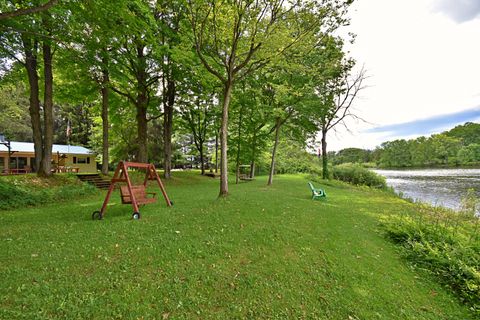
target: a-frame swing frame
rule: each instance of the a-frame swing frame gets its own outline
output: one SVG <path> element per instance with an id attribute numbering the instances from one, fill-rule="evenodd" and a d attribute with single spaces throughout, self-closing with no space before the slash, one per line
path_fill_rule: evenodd
<path id="1" fill-rule="evenodd" d="M 128 194 L 129 202 L 123 202 L 126 203 L 131 203 L 133 208 L 133 213 L 132 217 L 135 219 L 140 219 L 139 205 L 152 202 L 153 201 L 144 201 L 152 199 L 141 198 L 141 195 L 135 190 L 142 189 L 144 194 L 149 180 L 155 180 L 157 183 L 162 193 L 168 207 L 173 206 L 167 194 L 164 186 L 153 164 L 121 161 L 118 164 L 112 179 L 111 183 L 100 211 L 95 211 L 92 215 L 92 219 L 103 219 L 106 209 L 108 203 L 117 183 L 126 183 L 126 190 L 128 190 Z M 128 172 L 129 167 L 130 168 L 146 169 L 146 174 L 142 185 L 136 186 L 132 184 Z"/>

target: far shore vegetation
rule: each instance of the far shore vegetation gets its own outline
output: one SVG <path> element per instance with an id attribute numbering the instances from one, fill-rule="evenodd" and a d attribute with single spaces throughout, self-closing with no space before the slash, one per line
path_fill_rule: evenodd
<path id="1" fill-rule="evenodd" d="M 406 140 L 402 139 L 385 142 L 373 150 L 368 150 L 357 148 L 349 148 L 341 150 L 337 152 L 330 152 L 329 157 L 334 165 L 345 163 L 359 163 L 367 167 L 390 168 L 402 169 L 403 168 L 411 168 L 415 169 L 426 168 L 442 168 L 469 167 L 480 168 L 480 124 L 476 123 L 468 122 L 452 129 L 441 133 L 432 135 L 428 137 L 423 136 L 415 139 Z"/>

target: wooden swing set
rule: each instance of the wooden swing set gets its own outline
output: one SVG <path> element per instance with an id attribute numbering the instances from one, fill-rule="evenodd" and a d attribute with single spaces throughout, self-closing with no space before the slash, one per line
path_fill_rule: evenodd
<path id="1" fill-rule="evenodd" d="M 131 204 L 133 208 L 132 218 L 136 220 L 140 218 L 139 206 L 156 202 L 157 200 L 156 193 L 146 191 L 148 180 L 156 180 L 168 207 L 172 206 L 172 203 L 168 197 L 168 196 L 161 180 L 153 164 L 128 162 L 120 161 L 118 164 L 114 174 L 107 194 L 100 211 L 94 211 L 92 215 L 92 219 L 103 219 L 107 205 L 117 183 L 127 183 L 124 185 L 120 186 L 120 193 L 122 204 Z M 146 175 L 142 185 L 133 185 L 129 176 L 128 171 L 129 168 L 146 169 Z"/>

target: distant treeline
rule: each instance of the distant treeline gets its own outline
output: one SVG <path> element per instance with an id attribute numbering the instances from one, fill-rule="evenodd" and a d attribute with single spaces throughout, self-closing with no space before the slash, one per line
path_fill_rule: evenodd
<path id="1" fill-rule="evenodd" d="M 467 122 L 448 131 L 428 137 L 423 136 L 415 139 L 406 140 L 402 139 L 385 142 L 379 147 L 374 150 L 367 150 L 356 148 L 349 148 L 336 152 L 330 153 L 330 158 L 334 165 L 345 163 L 368 163 L 375 166 L 387 168 L 390 167 L 418 167 L 449 166 L 480 165 L 480 124 L 476 123 Z"/>

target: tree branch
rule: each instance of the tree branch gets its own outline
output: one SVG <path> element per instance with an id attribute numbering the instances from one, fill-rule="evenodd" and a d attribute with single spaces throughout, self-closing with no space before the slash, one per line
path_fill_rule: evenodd
<path id="1" fill-rule="evenodd" d="M 12 18 L 19 16 L 31 14 L 39 12 L 48 10 L 49 9 L 53 6 L 57 4 L 58 0 L 49 0 L 49 1 L 42 5 L 28 8 L 15 10 L 15 11 L 0 13 L 0 21 L 5 19 Z"/>
<path id="2" fill-rule="evenodd" d="M 127 98 L 128 100 L 134 104 L 136 103 L 135 99 L 128 93 L 123 92 L 113 86 L 111 86 L 111 89 L 118 94 L 122 96 Z"/>

